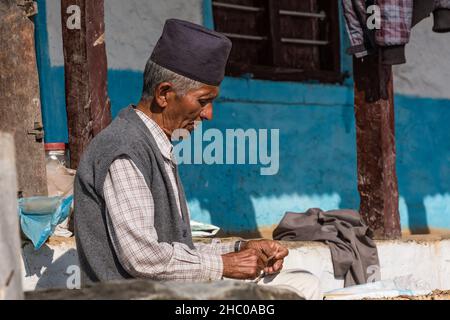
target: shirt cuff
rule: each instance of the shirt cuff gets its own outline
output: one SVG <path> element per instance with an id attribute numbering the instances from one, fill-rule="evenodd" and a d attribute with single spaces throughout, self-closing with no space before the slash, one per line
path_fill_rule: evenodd
<path id="1" fill-rule="evenodd" d="M 394 46 L 390 46 L 382 47 L 381 52 L 381 54 L 382 64 L 387 65 L 395 65 L 402 64 L 406 63 L 405 50 L 405 46 L 403 45 L 396 45 Z"/>
<path id="2" fill-rule="evenodd" d="M 221 254 L 226 254 L 230 253 L 235 252 L 235 245 L 236 241 L 231 241 L 227 242 L 218 244 L 220 246 L 220 250 Z"/>
<path id="3" fill-rule="evenodd" d="M 223 263 L 221 255 L 205 254 L 200 254 L 201 268 L 201 279 L 208 281 L 221 280 L 223 276 Z"/>
<path id="4" fill-rule="evenodd" d="M 222 255 L 234 252 L 235 248 L 235 242 L 233 241 L 221 242 L 221 240 L 219 239 L 213 239 L 210 244 L 200 243 L 194 243 L 194 245 L 198 250 L 202 252 L 206 252 L 218 255 Z"/>
<path id="5" fill-rule="evenodd" d="M 438 33 L 449 32 L 450 30 L 450 9 L 438 9 L 433 12 L 434 18 L 434 22 L 433 31 Z"/>

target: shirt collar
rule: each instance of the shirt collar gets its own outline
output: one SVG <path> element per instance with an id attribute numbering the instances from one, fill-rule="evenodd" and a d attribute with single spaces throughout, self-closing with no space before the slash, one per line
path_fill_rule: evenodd
<path id="1" fill-rule="evenodd" d="M 157 123 L 141 111 L 135 108 L 137 114 L 145 124 L 154 138 L 156 142 L 158 147 L 164 158 L 168 160 L 173 161 L 173 146 L 167 136 Z"/>

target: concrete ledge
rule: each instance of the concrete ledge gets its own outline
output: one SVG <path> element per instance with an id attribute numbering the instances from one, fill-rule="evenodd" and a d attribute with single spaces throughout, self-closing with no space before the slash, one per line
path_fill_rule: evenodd
<path id="1" fill-rule="evenodd" d="M 225 281 L 202 283 L 157 282 L 148 280 L 134 280 L 126 281 L 105 283 L 78 290 L 57 289 L 51 290 L 30 292 L 26 294 L 26 300 L 33 300 L 107 300 L 111 299 L 116 300 L 303 300 L 296 294 L 290 290 L 264 286 L 259 286 L 255 284 L 231 281 Z"/>
<path id="2" fill-rule="evenodd" d="M 381 279 L 390 279 L 411 274 L 418 280 L 422 280 L 429 284 L 433 290 L 450 290 L 450 240 L 437 236 L 412 236 L 401 240 L 393 241 L 376 241 L 379 255 L 381 270 Z M 330 251 L 326 245 L 319 243 L 303 242 L 290 242 L 285 244 L 290 248 L 290 253 L 284 264 L 286 269 L 297 268 L 303 268 L 314 274 L 321 279 L 324 292 L 344 287 L 344 280 L 334 278 L 333 268 Z"/>
<path id="3" fill-rule="evenodd" d="M 390 279 L 411 274 L 417 279 L 427 282 L 433 290 L 450 290 L 450 239 L 437 236 L 413 236 L 397 241 L 377 241 L 377 244 L 381 266 L 381 273 L 382 279 Z M 73 239 L 53 239 L 37 252 L 28 244 L 23 247 L 23 285 L 25 291 L 32 291 L 37 289 L 66 288 L 66 284 L 71 274 L 69 267 L 78 265 L 75 243 Z M 320 278 L 324 292 L 344 287 L 344 279 L 335 279 L 330 251 L 326 245 L 318 242 L 284 242 L 291 252 L 285 261 L 285 269 L 303 269 L 312 273 Z"/>

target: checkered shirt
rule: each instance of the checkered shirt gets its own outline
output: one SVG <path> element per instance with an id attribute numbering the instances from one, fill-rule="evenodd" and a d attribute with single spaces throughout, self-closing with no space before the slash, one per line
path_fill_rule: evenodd
<path id="1" fill-rule="evenodd" d="M 404 45 L 409 42 L 412 25 L 414 0 L 376 0 L 372 2 L 380 8 L 380 29 L 375 30 L 374 36 L 375 44 L 381 47 Z M 354 55 L 359 58 L 368 55 L 371 48 L 366 48 L 366 43 L 371 42 L 373 34 L 369 32 L 366 25 L 368 17 L 366 10 L 366 0 L 341 0 L 346 26 L 350 41 L 351 47 L 346 51 Z M 434 0 L 434 9 L 450 9 L 450 0 Z M 415 0 L 419 2 L 424 0 Z"/>
<path id="2" fill-rule="evenodd" d="M 154 226 L 154 203 L 151 191 L 147 185 L 141 172 L 129 157 L 120 157 L 112 163 L 104 183 L 104 196 L 107 209 L 106 219 L 109 233 L 114 249 L 123 268 L 132 276 L 138 278 L 147 278 L 158 280 L 192 281 L 205 280 L 216 280 L 222 278 L 223 266 L 221 255 L 234 251 L 234 243 L 195 244 L 194 250 L 181 243 L 160 243 Z M 172 168 L 174 164 L 173 157 L 173 146 L 161 128 L 141 111 L 135 110 L 139 116 L 146 125 L 156 142 L 164 158 L 166 171 L 170 179 L 172 187 L 175 193 L 180 214 L 181 212 L 176 181 Z"/>

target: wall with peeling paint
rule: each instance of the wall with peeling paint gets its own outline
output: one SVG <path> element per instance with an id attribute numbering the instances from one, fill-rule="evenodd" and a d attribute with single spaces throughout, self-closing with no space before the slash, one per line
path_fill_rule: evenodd
<path id="1" fill-rule="evenodd" d="M 226 78 L 222 86 L 221 96 L 215 107 L 215 119 L 204 128 L 232 129 L 237 128 L 280 129 L 280 170 L 277 176 L 266 177 L 260 176 L 260 166 L 242 165 L 183 165 L 181 171 L 193 219 L 214 223 L 229 231 L 253 230 L 278 223 L 285 211 L 302 211 L 312 207 L 327 209 L 344 208 L 358 208 L 359 198 L 357 191 L 355 133 L 352 79 L 348 79 L 342 86 Z M 407 48 L 408 64 L 395 68 L 396 106 L 396 119 L 401 218 L 404 229 L 450 229 L 450 132 L 447 127 L 450 120 L 450 91 L 447 84 L 450 80 L 450 64 L 445 63 L 450 53 L 450 34 L 432 34 L 429 18 L 414 28 L 411 44 Z M 129 103 L 136 103 L 140 96 L 143 68 L 166 18 L 176 17 L 211 26 L 210 0 L 156 1 L 138 1 L 105 0 L 106 40 L 109 66 L 108 81 L 114 116 Z M 44 119 L 47 142 L 67 141 L 67 129 L 64 107 L 64 87 L 59 0 L 39 0 L 40 12 L 36 20 Z M 343 70 L 351 71 L 351 59 L 342 52 Z M 343 32 L 342 51 L 346 48 L 346 37 Z"/>

